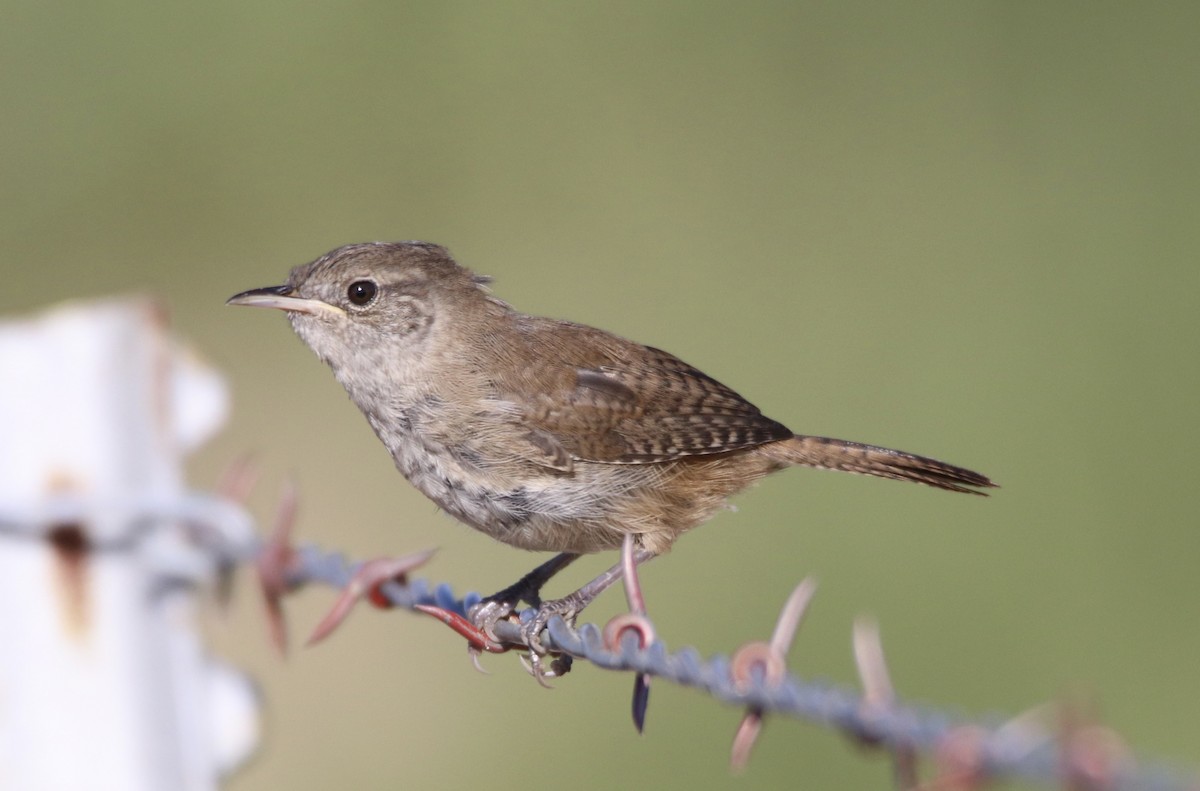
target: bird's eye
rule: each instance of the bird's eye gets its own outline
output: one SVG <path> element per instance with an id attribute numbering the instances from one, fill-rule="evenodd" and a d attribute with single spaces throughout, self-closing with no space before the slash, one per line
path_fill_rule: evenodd
<path id="1" fill-rule="evenodd" d="M 355 305 L 364 306 L 373 300 L 377 292 L 377 287 L 374 282 L 367 280 L 360 280 L 352 283 L 348 288 L 347 295 L 350 302 Z"/>

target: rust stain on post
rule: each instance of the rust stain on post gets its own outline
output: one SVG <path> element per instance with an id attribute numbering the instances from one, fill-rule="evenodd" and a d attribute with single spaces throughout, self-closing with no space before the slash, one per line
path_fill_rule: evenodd
<path id="1" fill-rule="evenodd" d="M 87 633 L 90 619 L 90 609 L 88 597 L 89 557 L 92 550 L 91 542 L 84 525 L 77 522 L 65 522 L 51 525 L 46 533 L 46 540 L 52 553 L 54 584 L 61 605 L 65 633 L 81 640 Z M 86 488 L 74 476 L 63 470 L 54 470 L 49 476 L 46 487 L 47 491 L 54 494 L 67 494 L 80 491 Z"/>
<path id="2" fill-rule="evenodd" d="M 54 527 L 48 532 L 47 540 L 53 551 L 56 582 L 56 588 L 60 594 L 67 633 L 75 637 L 82 637 L 86 634 L 89 624 L 88 580 L 90 545 L 86 532 L 79 524 L 62 524 Z"/>

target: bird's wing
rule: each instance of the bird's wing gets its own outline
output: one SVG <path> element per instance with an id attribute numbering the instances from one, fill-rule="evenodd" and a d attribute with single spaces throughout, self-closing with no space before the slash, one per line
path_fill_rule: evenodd
<path id="1" fill-rule="evenodd" d="M 527 430 L 535 462 L 559 469 L 570 469 L 570 460 L 620 464 L 642 464 L 727 452 L 794 436 L 785 426 L 763 415 L 759 409 L 731 389 L 667 352 L 644 346 L 583 326 L 553 321 L 554 335 L 538 334 L 536 347 L 519 365 L 501 366 L 512 374 L 495 382 L 497 395 Z"/>

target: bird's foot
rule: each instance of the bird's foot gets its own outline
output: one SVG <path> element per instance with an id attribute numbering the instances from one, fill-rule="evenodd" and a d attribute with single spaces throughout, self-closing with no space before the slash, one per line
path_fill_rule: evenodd
<path id="1" fill-rule="evenodd" d="M 496 626 L 500 621 L 512 618 L 517 606 L 520 601 L 520 597 L 509 597 L 507 592 L 512 589 L 505 590 L 481 600 L 470 608 L 467 612 L 467 620 L 480 632 L 493 642 L 500 642 L 494 631 Z"/>
<path id="2" fill-rule="evenodd" d="M 515 583 L 483 599 L 471 607 L 467 613 L 468 620 L 491 640 L 497 641 L 494 629 L 500 621 L 513 618 L 519 604 L 523 601 L 536 608 L 541 606 L 540 590 L 553 575 L 576 559 L 579 555 L 568 553 L 561 553 L 536 568 Z"/>
<path id="3" fill-rule="evenodd" d="M 516 612 L 519 604 L 523 601 L 536 608 L 541 605 L 540 590 L 542 582 L 527 575 L 516 583 L 479 601 L 468 610 L 467 617 L 471 623 L 493 641 L 499 641 L 493 630 L 500 621 L 508 619 L 516 620 Z"/>
<path id="4" fill-rule="evenodd" d="M 569 626 L 573 626 L 576 617 L 589 602 L 580 597 L 578 591 L 563 598 L 546 601 L 537 606 L 532 617 L 522 621 L 521 632 L 524 641 L 534 655 L 544 655 L 548 652 L 541 640 L 541 636 L 551 618 L 560 615 Z"/>
<path id="5" fill-rule="evenodd" d="M 576 592 L 564 598 L 546 601 L 532 611 L 532 615 L 522 619 L 521 628 L 522 639 L 529 649 L 529 658 L 526 668 L 539 684 L 548 688 L 546 679 L 560 677 L 571 670 L 572 656 L 548 650 L 542 640 L 542 635 L 552 617 L 561 616 L 568 626 L 573 626 L 576 617 L 589 601 Z"/>

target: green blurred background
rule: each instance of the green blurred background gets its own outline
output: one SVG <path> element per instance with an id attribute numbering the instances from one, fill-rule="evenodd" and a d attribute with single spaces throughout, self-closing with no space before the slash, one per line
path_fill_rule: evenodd
<path id="1" fill-rule="evenodd" d="M 441 546 L 428 575 L 486 593 L 510 582 L 537 561 L 456 525 L 405 484 L 339 387 L 276 315 L 222 307 L 234 291 L 281 282 L 289 268 L 348 241 L 417 238 L 443 242 L 518 308 L 588 322 L 672 351 L 727 382 L 793 429 L 891 445 L 982 469 L 1005 486 L 990 501 L 848 476 L 796 470 L 773 478 L 643 572 L 652 614 L 669 644 L 720 653 L 769 633 L 777 607 L 804 574 L 823 584 L 792 657 L 797 672 L 851 683 L 850 622 L 860 612 L 876 615 L 901 694 L 958 711 L 1012 713 L 1071 691 L 1086 694 L 1137 748 L 1185 763 L 1197 760 L 1197 440 L 1200 178 L 1200 7 L 1193 3 L 368 3 L 40 3 L 12 0 L 0 11 L 0 240 L 4 258 L 0 313 L 21 313 L 64 298 L 136 291 L 162 295 L 180 331 L 230 376 L 236 406 L 228 429 L 193 461 L 193 484 L 206 488 L 236 455 L 255 450 L 266 479 L 252 506 L 266 523 L 281 480 L 294 475 L 302 494 L 301 536 L 361 557 Z M 232 616 L 211 626 L 218 651 L 253 671 L 267 694 L 267 737 L 258 759 L 228 784 L 232 790 L 563 785 L 574 787 L 888 787 L 888 762 L 807 724 L 771 720 L 748 773 L 732 781 L 725 760 L 739 713 L 693 692 L 655 685 L 644 737 L 628 724 L 630 677 L 583 667 L 546 693 L 524 675 L 513 656 L 485 658 L 491 677 L 472 672 L 459 640 L 431 620 L 361 612 L 331 642 L 278 663 L 269 654 L 252 585 L 244 585 Z M 294 631 L 305 634 L 333 597 L 312 589 L 289 604 Z M 609 563 L 592 557 L 555 589 L 563 593 Z M 610 593 L 588 615 L 602 621 L 623 605 Z"/>

